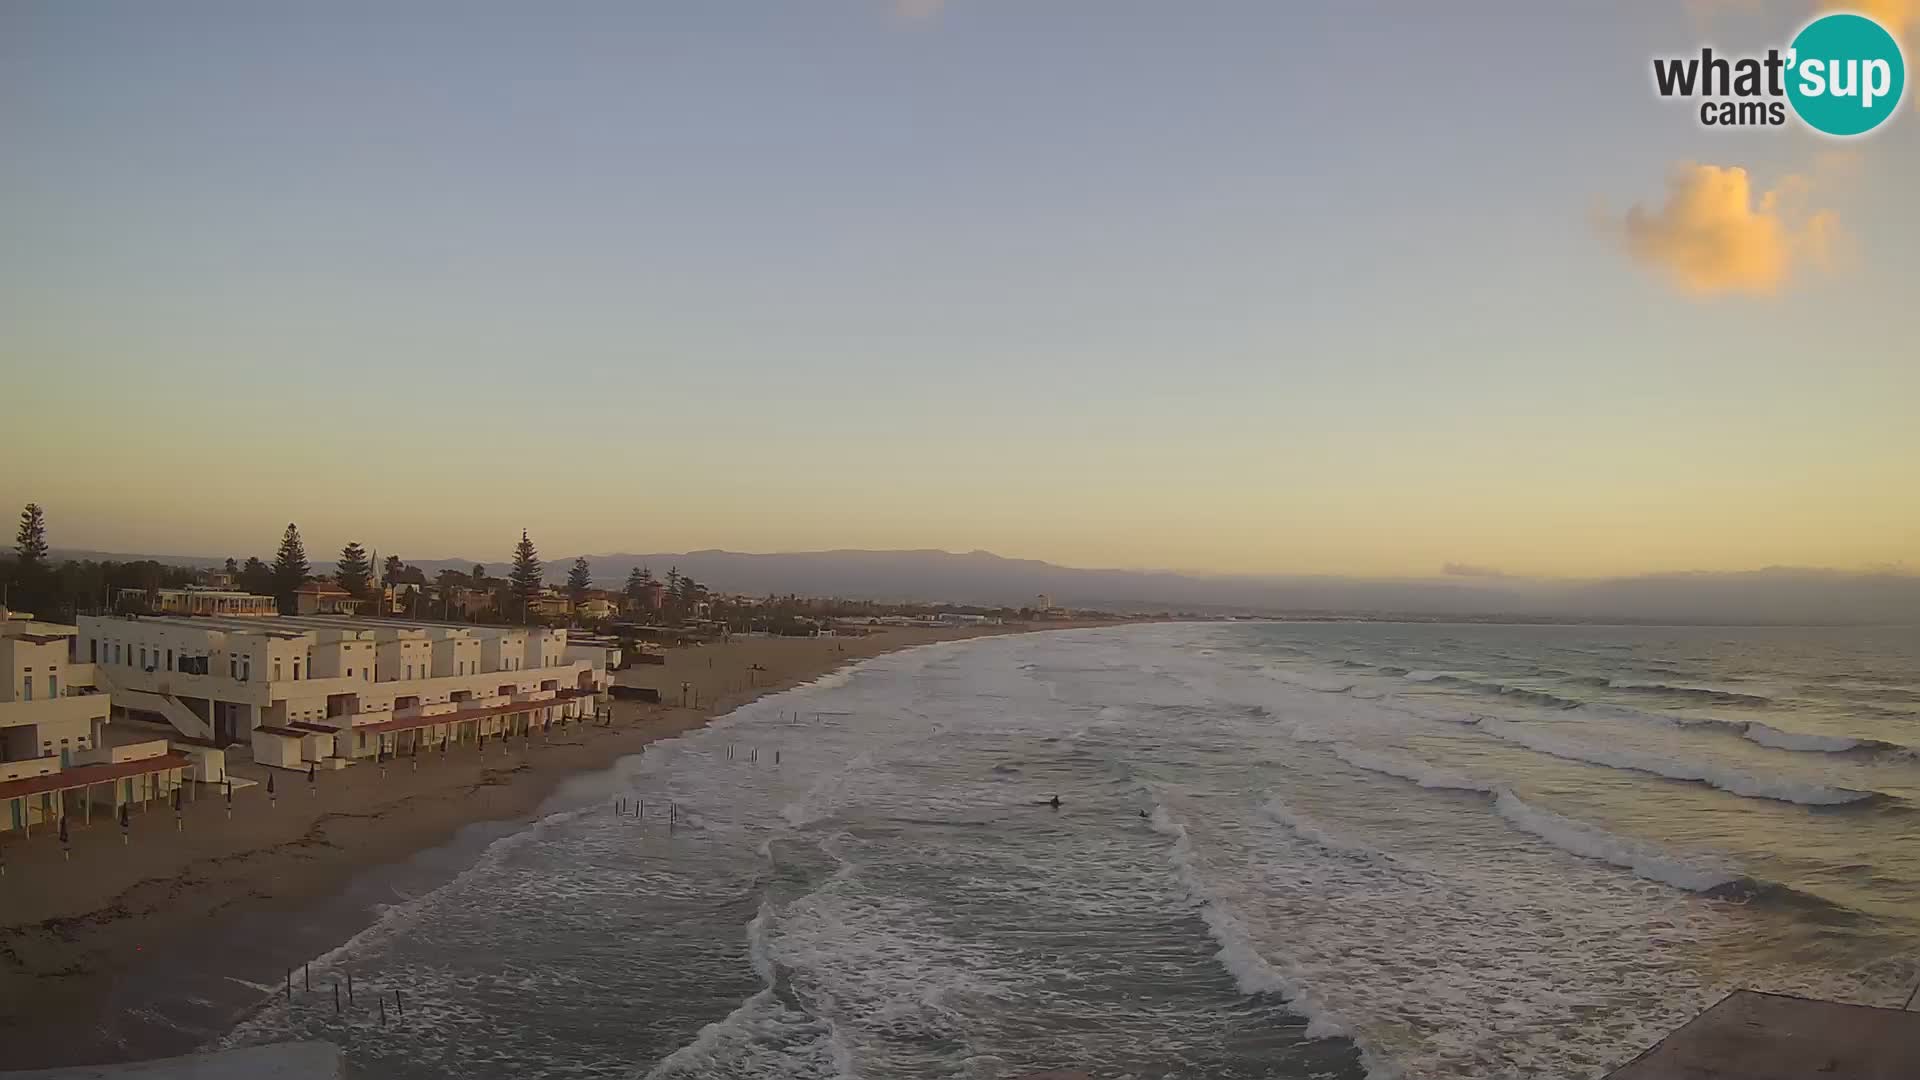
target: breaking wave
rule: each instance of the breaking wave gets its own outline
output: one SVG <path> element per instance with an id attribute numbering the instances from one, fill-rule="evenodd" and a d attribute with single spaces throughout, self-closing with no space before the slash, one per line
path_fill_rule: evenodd
<path id="1" fill-rule="evenodd" d="M 1491 735 L 1541 753 L 1566 759 L 1656 775 L 1676 780 L 1701 782 L 1730 793 L 1753 798 L 1763 798 L 1812 806 L 1842 805 L 1890 798 L 1878 792 L 1751 774 L 1721 763 L 1695 761 L 1621 747 L 1600 747 L 1501 720 L 1482 718 L 1477 727 Z"/>

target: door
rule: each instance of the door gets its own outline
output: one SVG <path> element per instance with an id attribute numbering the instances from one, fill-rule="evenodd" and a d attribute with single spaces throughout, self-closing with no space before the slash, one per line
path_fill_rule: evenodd
<path id="1" fill-rule="evenodd" d="M 63 746 L 60 752 L 61 764 L 63 771 L 71 766 L 71 749 Z"/>

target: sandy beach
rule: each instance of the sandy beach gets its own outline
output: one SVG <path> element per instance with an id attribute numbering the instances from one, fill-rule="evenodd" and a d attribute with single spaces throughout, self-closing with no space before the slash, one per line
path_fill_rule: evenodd
<path id="1" fill-rule="evenodd" d="M 322 776 L 311 786 L 305 776 L 235 761 L 230 771 L 263 783 L 235 794 L 230 817 L 223 797 L 204 786 L 186 803 L 177 828 L 172 807 L 157 803 L 134 814 L 128 844 L 116 823 L 104 817 L 72 830 L 70 862 L 51 831 L 4 837 L 6 874 L 0 882 L 0 1033 L 9 1068 L 82 1064 L 184 1049 L 143 1043 L 103 1028 L 117 987 L 166 975 L 151 969 L 203 962 L 178 943 L 191 939 L 226 949 L 221 930 L 230 925 L 291 918 L 370 871 L 443 843 L 474 822 L 524 822 L 565 778 L 602 767 L 656 740 L 683 732 L 756 697 L 802 683 L 849 663 L 897 649 L 1030 627 L 940 629 L 888 628 L 864 638 L 802 639 L 742 638 L 723 644 L 667 650 L 665 665 L 640 665 L 620 673 L 618 683 L 659 688 L 663 705 L 616 701 L 611 727 L 575 725 L 542 739 L 425 756 L 380 768 L 368 762 Z M 290 942 L 247 955 L 254 979 L 267 979 L 302 959 Z M 270 801 L 263 781 L 276 771 L 276 796 Z M 699 705 L 679 706 L 682 683 Z"/>

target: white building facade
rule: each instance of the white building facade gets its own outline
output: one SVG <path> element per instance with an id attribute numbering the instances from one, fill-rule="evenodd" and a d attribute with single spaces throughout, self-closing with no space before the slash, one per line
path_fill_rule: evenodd
<path id="1" fill-rule="evenodd" d="M 188 768 L 187 758 L 170 750 L 164 739 L 117 746 L 108 745 L 104 731 L 110 719 L 111 699 L 96 687 L 95 666 L 73 658 L 77 627 L 17 617 L 0 607 L 0 832 L 52 825 L 69 812 L 91 818 L 96 803 L 110 809 L 125 802 L 149 801 L 178 785 Z"/>
<path id="2" fill-rule="evenodd" d="M 532 728 L 591 713 L 593 695 L 604 690 L 611 673 L 587 660 L 568 660 L 565 630 L 460 625 L 318 615 L 232 618 L 81 617 L 75 649 L 77 658 L 92 664 L 102 687 L 112 690 L 117 706 L 163 717 L 185 736 L 222 743 L 252 742 L 263 765 L 332 767 L 399 748 Z"/>

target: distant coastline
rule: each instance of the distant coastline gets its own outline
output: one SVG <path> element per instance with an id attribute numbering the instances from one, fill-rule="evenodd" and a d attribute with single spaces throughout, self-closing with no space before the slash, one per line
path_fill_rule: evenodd
<path id="1" fill-rule="evenodd" d="M 595 575 L 616 581 L 642 565 L 660 574 L 671 566 L 727 592 L 752 595 L 797 593 L 809 597 L 964 607 L 1021 607 L 1042 593 L 1068 608 L 1135 616 L 1211 618 L 1252 617 L 1298 620 L 1385 621 L 1595 625 L 1906 625 L 1920 618 L 1920 575 L 1902 567 L 1863 571 L 1784 567 L 1722 572 L 1680 572 L 1582 580 L 1533 578 L 1450 564 L 1433 577 L 1392 579 L 1301 575 L 1205 575 L 1170 571 L 1078 568 L 978 551 L 963 553 L 929 550 L 842 550 L 772 553 L 702 550 L 676 553 L 590 554 Z M 219 566 L 227 556 L 151 555 L 56 549 L 51 558 L 148 559 L 174 565 Z M 410 562 L 430 575 L 442 569 L 469 569 L 473 559 L 416 559 Z M 547 559 L 548 577 L 557 583 L 574 556 Z M 324 573 L 330 564 L 316 561 L 314 571 Z"/>

